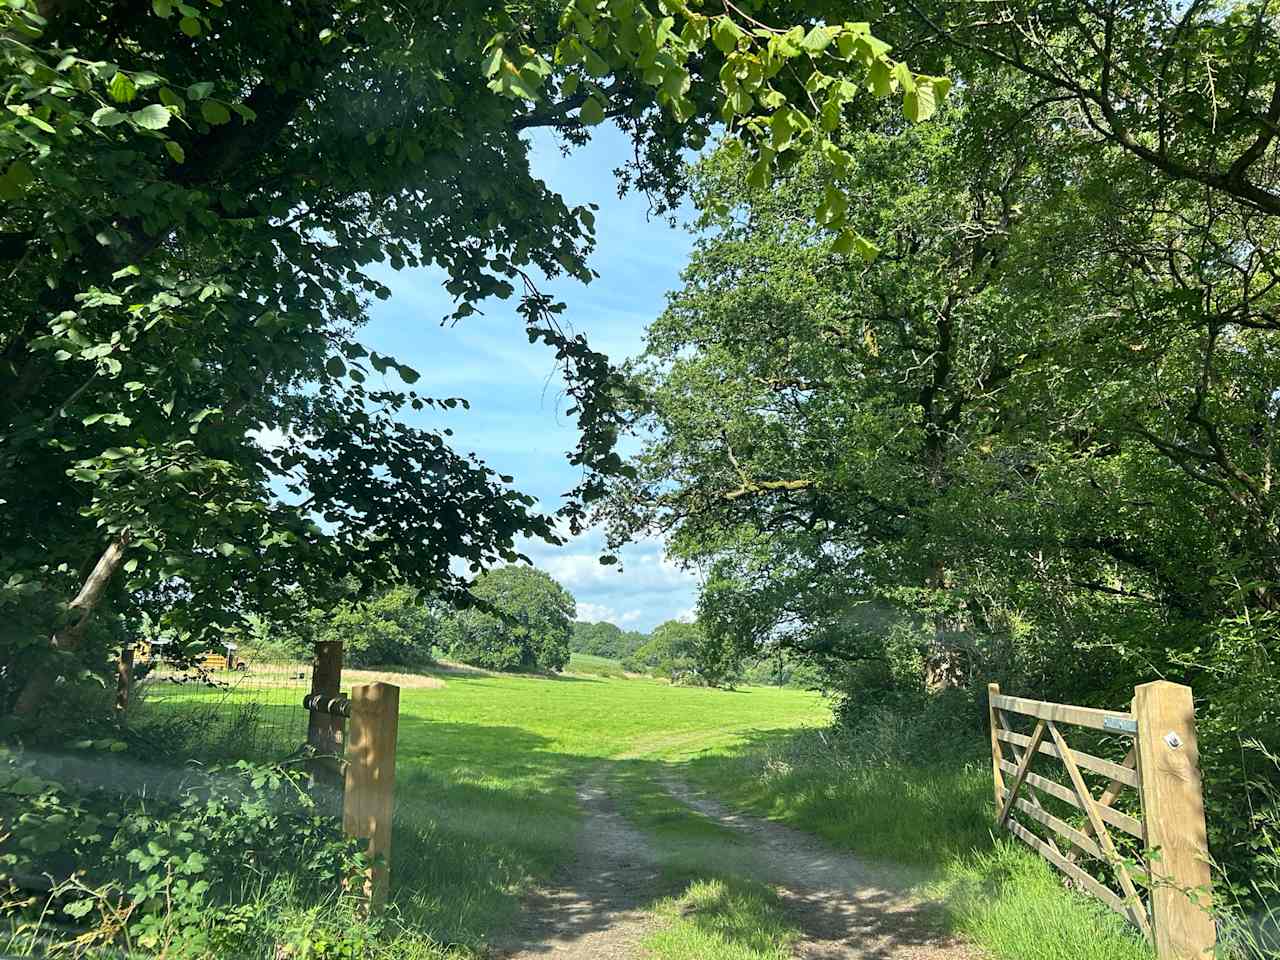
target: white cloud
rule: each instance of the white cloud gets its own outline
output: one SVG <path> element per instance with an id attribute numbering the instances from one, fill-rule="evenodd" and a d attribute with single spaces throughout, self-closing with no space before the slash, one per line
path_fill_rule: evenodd
<path id="1" fill-rule="evenodd" d="M 598 604 L 587 601 L 577 603 L 577 620 L 584 622 L 597 622 L 602 621 L 617 622 L 618 616 L 612 607 L 602 604 Z"/>
<path id="2" fill-rule="evenodd" d="M 278 427 L 270 427 L 262 430 L 248 430 L 248 436 L 262 448 L 269 451 L 277 449 L 285 445 L 287 434 Z"/>

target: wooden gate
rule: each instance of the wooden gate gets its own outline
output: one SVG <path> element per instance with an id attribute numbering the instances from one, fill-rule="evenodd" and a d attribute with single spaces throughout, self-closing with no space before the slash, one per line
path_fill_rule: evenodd
<path id="1" fill-rule="evenodd" d="M 1072 881 L 1134 924 L 1153 945 L 1160 960 L 1207 960 L 1213 956 L 1216 929 L 1210 909 L 1210 874 L 1191 692 L 1186 686 L 1161 681 L 1136 687 L 1131 712 L 1111 711 L 1004 696 L 996 683 L 988 686 L 996 823 L 1030 846 Z M 1113 753 L 1122 760 L 1109 760 L 1070 746 L 1062 729 L 1075 726 L 1097 731 L 1095 741 L 1120 745 Z M 1086 776 L 1098 778 L 1102 790 L 1096 795 Z M 1137 801 L 1124 795 L 1136 790 Z"/>

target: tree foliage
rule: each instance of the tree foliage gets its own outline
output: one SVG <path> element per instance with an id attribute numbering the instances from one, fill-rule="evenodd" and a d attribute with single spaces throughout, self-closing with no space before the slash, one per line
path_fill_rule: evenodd
<path id="1" fill-rule="evenodd" d="M 767 192 L 750 181 L 744 161 L 725 150 L 700 163 L 693 182 L 704 231 L 680 289 L 652 330 L 637 378 L 654 432 L 609 506 L 618 534 L 661 530 L 676 553 L 710 566 L 699 609 L 709 646 L 755 657 L 781 648 L 812 660 L 855 712 L 874 700 L 914 700 L 945 688 L 969 687 L 976 703 L 989 679 L 1031 696 L 1112 706 L 1128 703 L 1134 683 L 1161 676 L 1190 683 L 1198 695 L 1214 854 L 1247 874 L 1252 832 L 1243 737 L 1280 744 L 1274 690 L 1280 506 L 1271 480 L 1280 412 L 1275 218 L 1265 196 L 1277 188 L 1271 110 L 1280 100 L 1274 75 L 1259 67 L 1276 57 L 1274 22 L 1261 4 L 1004 4 L 994 21 L 988 4 L 912 5 L 885 25 L 885 36 L 914 33 L 923 62 L 953 54 L 958 91 L 931 124 L 911 128 L 889 110 L 860 118 L 839 135 L 852 158 L 838 189 L 852 200 L 854 226 L 882 250 L 871 264 L 831 251 L 807 200 L 827 190 L 823 155 L 811 151 Z M 1206 60 L 1232 82 L 1213 98 L 1188 70 Z"/>
<path id="2" fill-rule="evenodd" d="M 442 624 L 439 635 L 441 645 L 451 657 L 466 663 L 498 670 L 529 670 L 560 671 L 568 662 L 576 604 L 573 597 L 546 573 L 531 567 L 510 565 L 487 571 L 477 578 L 470 592 L 478 606 L 455 613 Z"/>
<path id="3" fill-rule="evenodd" d="M 332 609 L 313 611 L 311 629 L 306 632 L 310 642 L 342 641 L 344 664 L 353 667 L 392 666 L 422 666 L 433 662 L 433 648 L 438 644 L 443 615 L 435 601 L 408 587 L 397 587 L 369 600 L 343 603 Z"/>
<path id="4" fill-rule="evenodd" d="M 571 640 L 571 649 L 576 652 L 620 660 L 626 659 L 649 638 L 644 634 L 636 631 L 626 631 L 612 623 L 602 621 L 593 623 L 577 621 L 573 625 L 573 634 Z"/>

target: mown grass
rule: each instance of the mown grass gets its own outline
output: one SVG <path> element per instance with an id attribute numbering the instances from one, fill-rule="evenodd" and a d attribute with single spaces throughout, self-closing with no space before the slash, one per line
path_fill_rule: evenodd
<path id="1" fill-rule="evenodd" d="M 435 690 L 402 686 L 392 870 L 392 908 L 387 921 L 406 928 L 404 957 L 433 956 L 429 944 L 454 945 L 452 955 L 482 954 L 488 941 L 511 923 L 523 892 L 546 878 L 572 855 L 579 825 L 575 788 L 605 761 L 658 756 L 681 761 L 707 748 L 729 749 L 765 732 L 828 722 L 829 708 L 817 694 L 766 687 L 726 691 L 674 686 L 654 680 L 579 676 L 533 677 L 446 670 L 429 671 L 445 683 Z M 301 688 L 270 687 L 253 690 L 248 677 L 244 688 L 230 693 L 183 686 L 151 691 L 137 720 L 160 724 L 196 710 L 223 717 L 225 730 L 207 725 L 202 734 L 226 750 L 288 751 L 304 737 L 307 715 L 300 709 Z M 233 731 L 248 702 L 267 735 L 254 738 Z"/>

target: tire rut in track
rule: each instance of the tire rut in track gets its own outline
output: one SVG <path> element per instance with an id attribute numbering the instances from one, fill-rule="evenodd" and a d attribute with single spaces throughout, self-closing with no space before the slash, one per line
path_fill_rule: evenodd
<path id="1" fill-rule="evenodd" d="M 643 908 L 653 900 L 659 888 L 661 871 L 658 855 L 649 838 L 628 823 L 615 809 L 598 776 L 579 787 L 578 800 L 584 816 L 573 861 L 553 880 L 554 885 L 538 890 L 525 899 L 517 926 L 496 949 L 494 955 L 505 960 L 629 960 L 643 956 L 641 942 L 656 922 Z"/>
<path id="2" fill-rule="evenodd" d="M 774 886 L 781 896 L 789 920 L 803 933 L 793 955 L 800 960 L 976 960 L 979 954 L 947 932 L 942 905 L 914 896 L 909 888 L 919 877 L 895 866 L 863 861 L 790 827 L 732 811 L 674 777 L 664 777 L 661 784 L 688 808 L 735 831 L 744 841 L 726 849 L 723 862 L 708 865 L 710 873 L 726 869 Z M 525 898 L 518 924 L 494 949 L 494 957 L 510 960 L 640 960 L 648 956 L 641 943 L 658 924 L 646 908 L 669 891 L 662 888 L 660 855 L 652 840 L 618 814 L 599 774 L 582 785 L 577 794 L 584 816 L 574 860 L 548 886 Z"/>

